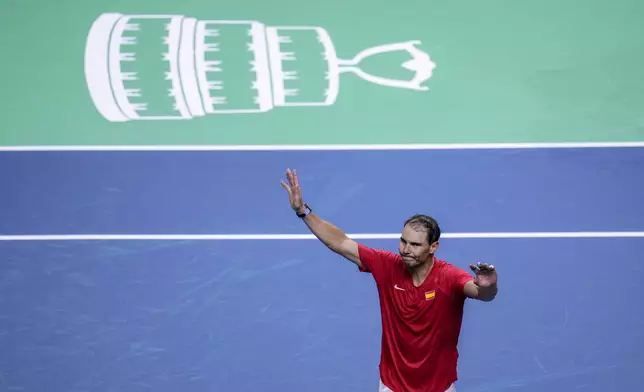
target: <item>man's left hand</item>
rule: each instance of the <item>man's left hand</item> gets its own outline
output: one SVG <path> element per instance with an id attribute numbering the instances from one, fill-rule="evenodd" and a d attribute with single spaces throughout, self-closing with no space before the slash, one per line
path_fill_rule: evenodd
<path id="1" fill-rule="evenodd" d="M 476 274 L 475 283 L 478 286 L 484 288 L 490 287 L 496 285 L 497 281 L 497 275 L 495 267 L 486 263 L 479 262 L 475 265 L 471 263 L 470 267 L 475 274 Z"/>

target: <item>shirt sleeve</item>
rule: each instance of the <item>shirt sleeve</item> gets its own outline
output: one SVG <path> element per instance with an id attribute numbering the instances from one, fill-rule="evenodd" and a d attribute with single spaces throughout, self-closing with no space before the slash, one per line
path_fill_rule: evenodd
<path id="1" fill-rule="evenodd" d="M 459 294 L 464 294 L 464 287 L 467 282 L 475 280 L 474 278 L 470 273 L 463 269 L 453 265 L 449 265 L 448 270 L 448 274 L 450 285 L 453 290 Z"/>
<path id="2" fill-rule="evenodd" d="M 358 246 L 360 261 L 362 266 L 358 270 L 362 272 L 371 273 L 377 279 L 385 275 L 386 270 L 392 266 L 395 261 L 396 256 L 391 252 L 384 250 L 370 248 L 360 243 Z"/>

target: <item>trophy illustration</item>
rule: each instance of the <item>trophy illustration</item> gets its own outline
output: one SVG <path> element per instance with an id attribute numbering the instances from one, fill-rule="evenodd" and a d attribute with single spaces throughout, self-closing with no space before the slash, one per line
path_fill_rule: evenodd
<path id="1" fill-rule="evenodd" d="M 90 95 L 98 111 L 107 121 L 118 122 L 137 120 L 183 120 L 208 115 L 262 113 L 278 107 L 299 106 L 328 106 L 334 104 L 339 93 L 340 73 L 352 73 L 366 81 L 383 86 L 420 91 L 429 90 L 424 84 L 431 77 L 436 65 L 428 54 L 418 48 L 419 40 L 382 45 L 363 50 L 351 59 L 339 59 L 327 30 L 314 26 L 267 26 L 257 21 L 219 20 L 200 20 L 179 15 L 127 15 L 107 12 L 97 18 L 90 29 L 86 44 L 85 61 L 85 76 Z M 398 80 L 373 75 L 360 68 L 360 64 L 372 55 L 406 51 L 411 58 L 400 65 L 415 75 L 409 80 Z"/>

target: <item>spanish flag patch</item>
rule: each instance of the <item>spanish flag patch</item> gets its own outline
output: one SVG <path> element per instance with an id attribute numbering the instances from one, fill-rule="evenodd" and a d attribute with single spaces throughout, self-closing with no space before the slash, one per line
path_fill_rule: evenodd
<path id="1" fill-rule="evenodd" d="M 425 298 L 426 300 L 430 300 L 434 298 L 435 296 L 435 291 L 433 290 L 431 291 L 425 292 Z"/>

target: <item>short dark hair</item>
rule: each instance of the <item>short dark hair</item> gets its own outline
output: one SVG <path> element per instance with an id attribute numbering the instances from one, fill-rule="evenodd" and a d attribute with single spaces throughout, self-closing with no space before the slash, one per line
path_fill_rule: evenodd
<path id="1" fill-rule="evenodd" d="M 428 243 L 431 244 L 439 240 L 441 235 L 441 231 L 438 223 L 435 219 L 430 216 L 425 215 L 421 214 L 417 214 L 412 216 L 405 221 L 404 226 L 410 226 L 416 229 L 419 228 L 427 232 Z"/>

